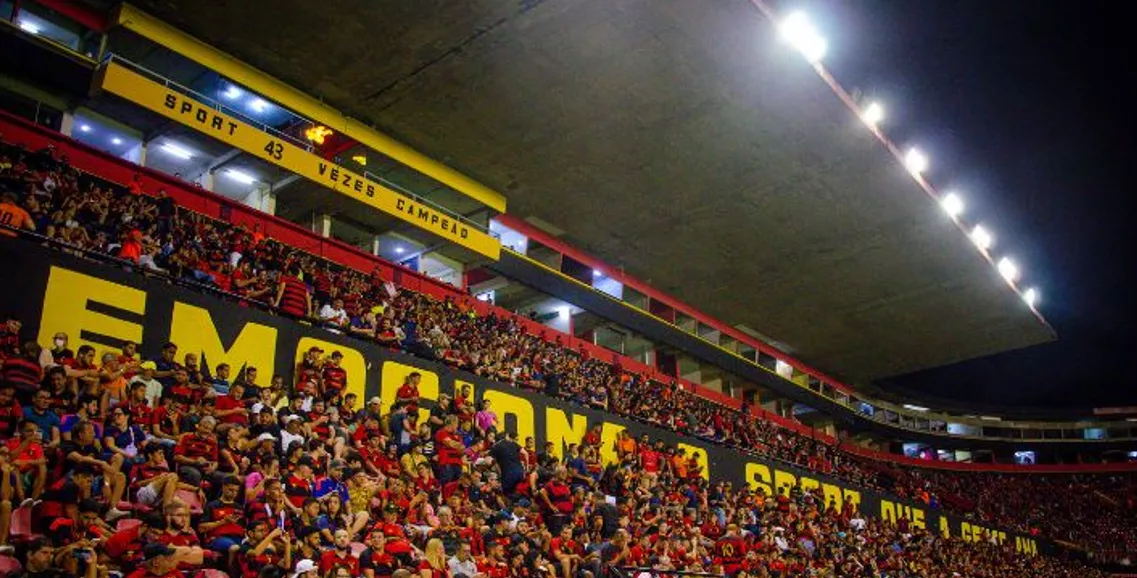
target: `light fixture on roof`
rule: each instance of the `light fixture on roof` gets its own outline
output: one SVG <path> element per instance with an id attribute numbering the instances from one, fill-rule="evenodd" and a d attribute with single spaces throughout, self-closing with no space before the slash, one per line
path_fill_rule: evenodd
<path id="1" fill-rule="evenodd" d="M 177 144 L 172 142 L 166 142 L 161 147 L 164 151 L 174 156 L 187 161 L 193 157 L 193 153 Z"/>
<path id="2" fill-rule="evenodd" d="M 1020 272 L 1016 263 L 1011 259 L 1007 257 L 1002 257 L 997 264 L 997 268 L 1000 274 L 1009 282 L 1014 282 L 1019 278 Z"/>
<path id="3" fill-rule="evenodd" d="M 396 254 L 400 254 L 404 253 L 404 248 L 401 246 L 396 246 L 395 249 L 394 248 Z"/>
<path id="4" fill-rule="evenodd" d="M 907 169 L 914 175 L 919 175 L 928 169 L 929 161 L 926 155 L 916 148 L 912 148 L 905 154 L 904 162 Z"/>
<path id="5" fill-rule="evenodd" d="M 920 412 L 928 412 L 929 408 L 922 406 L 915 405 L 911 404 L 902 404 L 903 407 L 910 410 Z"/>
<path id="6" fill-rule="evenodd" d="M 593 269 L 593 273 L 594 277 L 603 277 L 604 273 L 598 269 Z"/>
<path id="7" fill-rule="evenodd" d="M 569 318 L 571 314 L 571 308 L 568 306 L 562 306 L 557 308 L 558 315 L 562 318 Z"/>
<path id="8" fill-rule="evenodd" d="M 91 131 L 92 129 L 90 125 L 86 124 L 83 124 L 79 126 L 80 130 L 80 131 L 86 133 Z"/>
<path id="9" fill-rule="evenodd" d="M 957 194 L 953 192 L 949 192 L 941 198 L 940 203 L 942 208 L 950 217 L 955 218 L 959 216 L 964 212 L 965 204 L 962 198 Z"/>
<path id="10" fill-rule="evenodd" d="M 258 113 L 262 113 L 266 111 L 269 107 L 269 103 L 260 97 L 256 97 L 251 101 L 249 106 L 254 112 Z"/>
<path id="11" fill-rule="evenodd" d="M 243 92 L 240 88 L 234 85 L 229 85 L 229 87 L 224 91 L 223 95 L 228 99 L 233 100 L 238 98 L 242 96 Z"/>
<path id="12" fill-rule="evenodd" d="M 828 49 L 826 38 L 822 37 L 804 12 L 797 11 L 790 14 L 780 23 L 779 30 L 781 37 L 803 54 L 808 61 L 813 62 L 821 61 Z"/>
<path id="13" fill-rule="evenodd" d="M 882 105 L 875 101 L 868 104 L 863 110 L 861 115 L 864 122 L 869 126 L 874 127 L 884 119 L 884 110 Z"/>
<path id="14" fill-rule="evenodd" d="M 39 26 L 27 20 L 22 20 L 19 24 L 19 28 L 31 34 L 39 34 L 41 30 Z"/>
<path id="15" fill-rule="evenodd" d="M 1025 290 L 1022 294 L 1022 298 L 1027 305 L 1032 308 L 1036 307 L 1039 300 L 1039 293 L 1037 289 L 1032 287 Z"/>
<path id="16" fill-rule="evenodd" d="M 970 235 L 972 242 L 979 248 L 984 251 L 988 250 L 993 246 L 994 238 L 992 234 L 985 228 L 981 225 L 977 225 L 972 231 Z"/>
<path id="17" fill-rule="evenodd" d="M 121 138 L 117 137 L 113 137 L 111 140 L 112 144 L 117 145 L 121 145 L 123 142 Z"/>
<path id="18" fill-rule="evenodd" d="M 252 175 L 236 169 L 226 169 L 225 175 L 229 178 L 239 183 L 247 185 L 253 184 L 256 180 Z"/>

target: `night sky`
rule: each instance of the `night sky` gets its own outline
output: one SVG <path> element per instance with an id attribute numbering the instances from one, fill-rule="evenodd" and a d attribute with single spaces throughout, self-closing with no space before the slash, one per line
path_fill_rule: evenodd
<path id="1" fill-rule="evenodd" d="M 855 87 L 887 104 L 886 131 L 900 146 L 916 141 L 933 160 L 928 176 L 940 190 L 957 189 L 966 197 L 968 223 L 978 218 L 996 232 L 996 254 L 1013 254 L 1024 271 L 1024 284 L 1040 287 L 1042 312 L 1059 334 L 1059 342 L 1001 354 L 898 378 L 884 383 L 949 399 L 1024 407 L 1063 408 L 1137 404 L 1137 336 L 1132 269 L 1137 262 L 1137 193 L 1133 187 L 1137 161 L 1137 79 L 1133 78 L 1134 35 L 1126 2 L 1075 3 L 1047 1 L 818 0 L 795 3 L 783 0 L 778 9 L 803 8 L 830 42 L 825 64 L 848 90 Z"/>

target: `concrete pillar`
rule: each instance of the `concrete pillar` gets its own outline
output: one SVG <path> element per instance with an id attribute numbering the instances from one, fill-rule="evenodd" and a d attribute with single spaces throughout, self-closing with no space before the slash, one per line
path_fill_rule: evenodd
<path id="1" fill-rule="evenodd" d="M 148 151 L 148 142 L 143 141 L 139 145 L 138 157 L 137 164 L 144 167 L 146 166 L 147 155 Z"/>
<path id="2" fill-rule="evenodd" d="M 260 200 L 260 210 L 270 215 L 275 215 L 275 208 L 277 200 L 277 192 L 269 190 L 263 190 Z"/>
<path id="3" fill-rule="evenodd" d="M 68 137 L 72 136 L 74 121 L 74 117 L 73 113 L 65 111 L 62 115 L 61 122 L 60 132 Z"/>
<path id="4" fill-rule="evenodd" d="M 312 230 L 320 235 L 324 237 L 330 237 L 331 233 L 332 217 L 327 214 L 313 214 Z"/>
<path id="5" fill-rule="evenodd" d="M 380 242 L 381 236 L 376 234 L 372 236 L 371 253 L 376 256 L 378 256 L 380 252 Z"/>
<path id="6" fill-rule="evenodd" d="M 215 172 L 208 170 L 202 173 L 200 177 L 199 182 L 203 189 L 214 193 L 215 177 Z"/>

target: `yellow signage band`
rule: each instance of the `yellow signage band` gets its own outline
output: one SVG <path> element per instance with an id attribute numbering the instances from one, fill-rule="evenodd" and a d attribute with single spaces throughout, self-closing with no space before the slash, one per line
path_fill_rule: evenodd
<path id="1" fill-rule="evenodd" d="M 116 23 L 131 31 L 259 93 L 301 115 L 330 127 L 366 146 L 387 156 L 499 212 L 505 212 L 507 203 L 504 195 L 390 137 L 336 110 L 307 94 L 183 32 L 127 3 L 121 3 Z"/>
<path id="2" fill-rule="evenodd" d="M 355 172 L 307 151 L 279 136 L 270 134 L 172 88 L 164 86 L 138 73 L 112 61 L 105 66 L 101 75 L 101 89 L 268 162 L 313 181 L 321 185 L 494 260 L 499 259 L 501 246 L 498 240 L 487 233 L 433 207 L 419 202 Z"/>

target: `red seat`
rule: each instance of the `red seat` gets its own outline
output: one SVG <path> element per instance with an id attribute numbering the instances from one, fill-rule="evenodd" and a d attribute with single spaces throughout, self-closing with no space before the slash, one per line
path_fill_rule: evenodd
<path id="1" fill-rule="evenodd" d="M 120 532 L 126 530 L 134 528 L 142 524 L 141 520 L 133 518 L 122 518 L 117 521 L 116 527 L 116 531 Z"/>
<path id="2" fill-rule="evenodd" d="M 0 556 L 0 576 L 6 577 L 16 573 L 22 570 L 22 566 L 18 559 L 8 556 Z"/>

